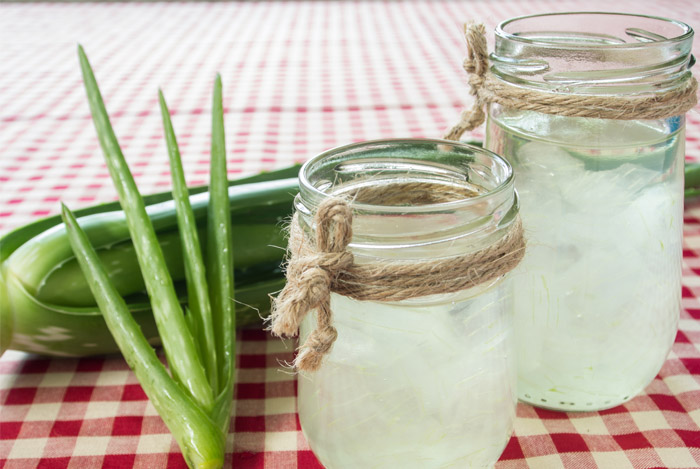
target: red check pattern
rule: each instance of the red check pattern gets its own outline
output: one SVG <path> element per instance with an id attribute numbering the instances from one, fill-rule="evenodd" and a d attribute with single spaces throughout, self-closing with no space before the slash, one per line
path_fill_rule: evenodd
<path id="1" fill-rule="evenodd" d="M 100 154 L 81 83 L 74 45 L 82 42 L 94 66 L 116 130 L 143 193 L 165 191 L 170 184 L 156 95 L 157 86 L 162 86 L 171 107 L 189 184 L 204 184 L 208 178 L 210 88 L 216 70 L 223 74 L 229 171 L 232 178 L 305 160 L 324 149 L 353 141 L 385 137 L 436 137 L 454 121 L 469 99 L 461 62 L 465 51 L 459 24 L 470 18 L 482 19 L 490 29 L 505 18 L 532 13 L 583 9 L 578 0 L 428 1 L 410 2 L 381 1 L 100 4 L 0 4 L 0 234 L 44 216 L 57 213 L 59 199 L 74 209 L 116 198 Z M 9 351 L 0 360 L 0 466 L 7 468 L 182 468 L 185 464 L 173 439 L 120 356 L 73 359 L 47 358 Z M 683 308 L 677 340 L 663 369 L 644 392 L 622 407 L 595 413 L 555 413 L 520 404 L 514 434 L 496 468 L 700 468 L 700 204 L 691 204 L 685 211 Z M 276 340 L 259 331 L 243 331 L 238 340 L 238 380 L 227 465 L 242 468 L 320 468 L 301 433 L 296 412 L 296 379 L 278 364 L 291 359 L 294 343 Z M 700 30 L 700 3 L 692 0 L 661 2 L 650 0 L 587 1 L 584 9 L 626 11 L 677 18 Z M 700 161 L 700 114 L 697 109 L 688 114 L 687 158 Z"/>

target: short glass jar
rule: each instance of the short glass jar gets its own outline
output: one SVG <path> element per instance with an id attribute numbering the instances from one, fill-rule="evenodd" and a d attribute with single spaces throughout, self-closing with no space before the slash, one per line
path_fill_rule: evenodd
<path id="1" fill-rule="evenodd" d="M 658 373 L 674 341 L 680 309 L 683 207 L 684 115 L 664 119 L 624 120 L 572 117 L 517 110 L 492 103 L 487 112 L 486 147 L 504 156 L 514 167 L 528 242 L 527 255 L 514 274 L 519 398 L 533 405 L 559 410 L 597 410 L 617 406 L 638 394 Z M 497 79 L 528 89 L 569 94 L 573 97 L 654 95 L 686 86 L 690 78 L 692 28 L 680 22 L 647 16 L 601 13 L 567 13 L 529 16 L 509 20 L 498 25 L 491 70 Z"/>
<path id="2" fill-rule="evenodd" d="M 511 284 L 505 276 L 456 293 L 430 295 L 396 302 L 358 301 L 332 292 L 331 306 L 337 339 L 317 372 L 299 375 L 298 408 L 302 429 L 314 453 L 326 468 L 374 468 L 475 467 L 488 467 L 496 462 L 512 434 L 516 399 L 512 328 Z M 492 245 L 511 229 L 519 211 L 511 168 L 505 160 L 481 148 L 441 140 L 399 139 L 357 143 L 324 152 L 303 165 L 300 175 L 300 193 L 295 203 L 300 226 L 309 236 L 314 232 L 313 215 L 319 204 L 330 196 L 350 196 L 353 213 L 353 236 L 349 247 L 357 264 L 384 261 L 421 261 L 458 256 Z M 419 191 L 407 196 L 403 188 L 414 183 L 444 188 L 465 196 L 448 202 L 435 202 L 432 191 Z M 401 204 L 385 197 L 366 197 L 366 190 L 399 188 Z M 302 323 L 299 341 L 303 343 L 317 323 L 312 313 Z"/>

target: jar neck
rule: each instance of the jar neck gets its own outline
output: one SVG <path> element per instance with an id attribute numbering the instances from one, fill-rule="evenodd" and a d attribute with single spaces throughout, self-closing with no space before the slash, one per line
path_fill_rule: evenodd
<path id="1" fill-rule="evenodd" d="M 414 139 L 393 139 L 357 143 L 327 151 L 307 162 L 300 171 L 300 191 L 295 204 L 300 227 L 311 236 L 315 229 L 313 217 L 320 203 L 328 197 L 337 196 L 348 199 L 353 212 L 353 236 L 349 247 L 358 259 L 414 259 L 455 256 L 480 249 L 501 237 L 513 221 L 518 210 L 517 197 L 514 190 L 512 169 L 504 159 L 486 150 L 473 146 L 440 140 Z"/>
<path id="2" fill-rule="evenodd" d="M 615 13 L 575 12 L 526 16 L 508 20 L 497 26 L 495 48 L 490 57 L 494 75 L 503 81 L 540 90 L 577 94 L 613 95 L 652 94 L 684 87 L 692 76 L 690 69 L 694 61 L 691 55 L 693 29 L 684 23 L 657 17 Z"/>

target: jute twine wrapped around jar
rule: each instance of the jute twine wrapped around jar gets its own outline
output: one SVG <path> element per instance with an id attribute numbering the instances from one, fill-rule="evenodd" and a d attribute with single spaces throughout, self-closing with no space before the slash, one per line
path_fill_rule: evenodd
<path id="1" fill-rule="evenodd" d="M 273 302 L 270 330 L 277 336 L 295 336 L 303 319 L 310 311 L 315 310 L 317 315 L 317 325 L 300 347 L 294 365 L 298 371 L 316 371 L 321 365 L 322 360 L 338 336 L 332 324 L 332 314 L 329 295 L 333 292 L 361 301 L 398 301 L 427 295 L 457 292 L 496 279 L 513 269 L 523 257 L 525 246 L 522 225 L 519 219 L 512 223 L 507 233 L 495 243 L 483 249 L 461 256 L 425 261 L 386 261 L 363 264 L 356 264 L 348 246 L 352 238 L 352 223 L 353 215 L 350 203 L 343 198 L 331 197 L 322 202 L 314 216 L 315 234 L 313 239 L 300 228 L 298 215 L 294 216 L 290 229 L 286 286 Z M 424 184 L 401 184 L 400 190 L 375 188 L 363 200 L 388 203 L 389 199 L 396 205 L 401 194 L 414 202 L 416 197 L 424 203 L 463 199 L 464 195 L 450 190 L 443 192 Z"/>
<path id="2" fill-rule="evenodd" d="M 497 78 L 489 69 L 487 44 L 484 25 L 472 22 L 465 24 L 465 34 L 468 50 L 463 66 L 468 75 L 470 93 L 475 97 L 473 107 L 462 112 L 459 122 L 445 133 L 444 139 L 459 140 L 463 133 L 479 126 L 485 119 L 485 106 L 490 103 L 497 103 L 514 109 L 573 117 L 585 117 L 624 120 L 651 119 L 662 119 L 684 114 L 696 105 L 698 84 L 692 75 L 685 85 L 676 89 L 649 95 L 627 96 L 613 96 L 579 95 L 553 91 L 542 91 L 514 85 Z"/>

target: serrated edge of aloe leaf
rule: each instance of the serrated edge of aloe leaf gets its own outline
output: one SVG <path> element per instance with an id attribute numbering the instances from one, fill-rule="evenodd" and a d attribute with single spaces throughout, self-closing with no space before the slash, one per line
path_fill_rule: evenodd
<path id="1" fill-rule="evenodd" d="M 185 320 L 183 311 L 179 302 L 152 224 L 146 212 L 144 203 L 137 188 L 112 128 L 102 97 L 91 67 L 83 49 L 79 46 L 78 53 L 86 91 L 93 119 L 111 178 L 118 193 L 120 202 L 126 216 L 127 222 L 147 288 L 157 326 L 173 377 L 184 386 L 196 402 L 208 412 L 212 409 L 214 395 L 197 351 L 196 345 Z"/>
<path id="2" fill-rule="evenodd" d="M 176 212 L 183 253 L 183 258 L 189 303 L 189 312 L 192 316 L 192 331 L 197 343 L 204 366 L 211 386 L 213 390 L 218 389 L 218 371 L 214 332 L 205 267 L 198 235 L 196 222 L 190 202 L 180 153 L 168 108 L 163 93 L 159 90 L 159 99 L 170 164 L 173 199 L 176 205 Z"/>

